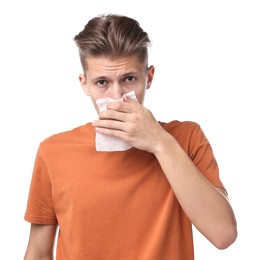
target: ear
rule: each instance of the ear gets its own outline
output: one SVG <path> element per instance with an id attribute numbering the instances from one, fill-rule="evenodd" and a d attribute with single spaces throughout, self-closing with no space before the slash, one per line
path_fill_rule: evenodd
<path id="1" fill-rule="evenodd" d="M 147 88 L 148 90 L 151 86 L 153 79 L 155 71 L 155 68 L 152 64 L 148 69 L 148 75 L 147 84 Z"/>
<path id="2" fill-rule="evenodd" d="M 79 80 L 82 88 L 86 95 L 89 96 L 90 95 L 88 90 L 86 82 L 86 78 L 85 75 L 81 74 L 79 76 Z"/>

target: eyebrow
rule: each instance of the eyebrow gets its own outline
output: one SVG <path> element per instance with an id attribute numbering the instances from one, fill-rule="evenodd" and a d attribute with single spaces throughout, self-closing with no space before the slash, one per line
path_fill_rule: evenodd
<path id="1" fill-rule="evenodd" d="M 122 78 L 129 76 L 134 76 L 138 75 L 138 72 L 134 71 L 129 71 L 131 72 L 128 72 L 124 74 L 123 74 L 119 77 Z M 98 77 L 91 79 L 94 81 L 109 79 L 109 77 L 107 76 L 98 76 Z"/>

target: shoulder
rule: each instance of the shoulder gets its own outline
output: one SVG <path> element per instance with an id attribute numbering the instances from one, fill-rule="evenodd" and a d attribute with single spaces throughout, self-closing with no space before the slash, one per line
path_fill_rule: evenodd
<path id="1" fill-rule="evenodd" d="M 200 126 L 197 122 L 189 121 L 181 121 L 175 120 L 167 123 L 161 122 L 160 121 L 161 126 L 167 131 L 173 134 L 184 134 L 191 133 L 195 131 L 201 131 L 201 127 Z"/>
<path id="2" fill-rule="evenodd" d="M 40 144 L 41 148 L 42 147 L 56 145 L 77 144 L 90 142 L 91 138 L 93 134 L 91 130 L 91 123 L 87 123 L 87 124 L 79 126 L 69 130 L 54 134 L 44 139 Z"/>
<path id="3" fill-rule="evenodd" d="M 201 127 L 197 122 L 189 121 L 179 121 L 175 120 L 167 123 L 160 122 L 160 123 L 165 130 L 175 137 L 175 138 L 181 145 L 185 150 L 193 149 L 197 149 L 198 147 L 204 143 L 208 142 L 208 141 Z"/>

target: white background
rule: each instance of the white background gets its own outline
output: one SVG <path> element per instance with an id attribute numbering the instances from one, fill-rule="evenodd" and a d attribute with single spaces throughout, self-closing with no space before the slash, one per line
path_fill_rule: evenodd
<path id="1" fill-rule="evenodd" d="M 78 80 L 78 74 L 82 72 L 73 38 L 93 16 L 104 13 L 116 13 L 131 16 L 139 21 L 142 27 L 148 32 L 153 43 L 150 52 L 150 61 L 156 68 L 156 75 L 151 89 L 147 91 L 145 105 L 152 110 L 156 118 L 162 121 L 179 120 L 191 120 L 199 123 L 210 141 L 221 170 L 221 177 L 229 193 L 229 197 L 237 218 L 239 235 L 237 241 L 227 249 L 222 251 L 216 249 L 203 237 L 195 231 L 195 242 L 196 260 L 206 260 L 259 259 L 258 245 L 259 219 L 258 207 L 259 203 L 258 174 L 258 133 L 259 41 L 259 15 L 258 1 L 221 0 L 215 1 L 143 1 L 139 0 L 123 1 L 56 1 L 8 0 L 0 2 L 0 118 L 1 122 L 0 133 L 0 169 L 1 241 L 0 259 L 11 260 L 22 259 L 26 248 L 29 232 L 29 224 L 23 220 L 31 176 L 35 155 L 39 142 L 51 134 L 70 129 L 94 119 L 96 115 L 91 103 L 81 90 Z"/>

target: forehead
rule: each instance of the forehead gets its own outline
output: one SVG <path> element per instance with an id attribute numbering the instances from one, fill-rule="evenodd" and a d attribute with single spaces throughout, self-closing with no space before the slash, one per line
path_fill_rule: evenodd
<path id="1" fill-rule="evenodd" d="M 102 56 L 98 57 L 91 57 L 87 58 L 87 66 L 86 73 L 88 74 L 95 73 L 93 74 L 104 72 L 108 72 L 106 73 L 113 72 L 120 72 L 124 73 L 128 71 L 138 72 L 142 72 L 145 67 L 146 67 L 145 63 L 141 62 L 140 61 L 136 55 L 132 55 L 134 56 L 111 57 Z"/>

